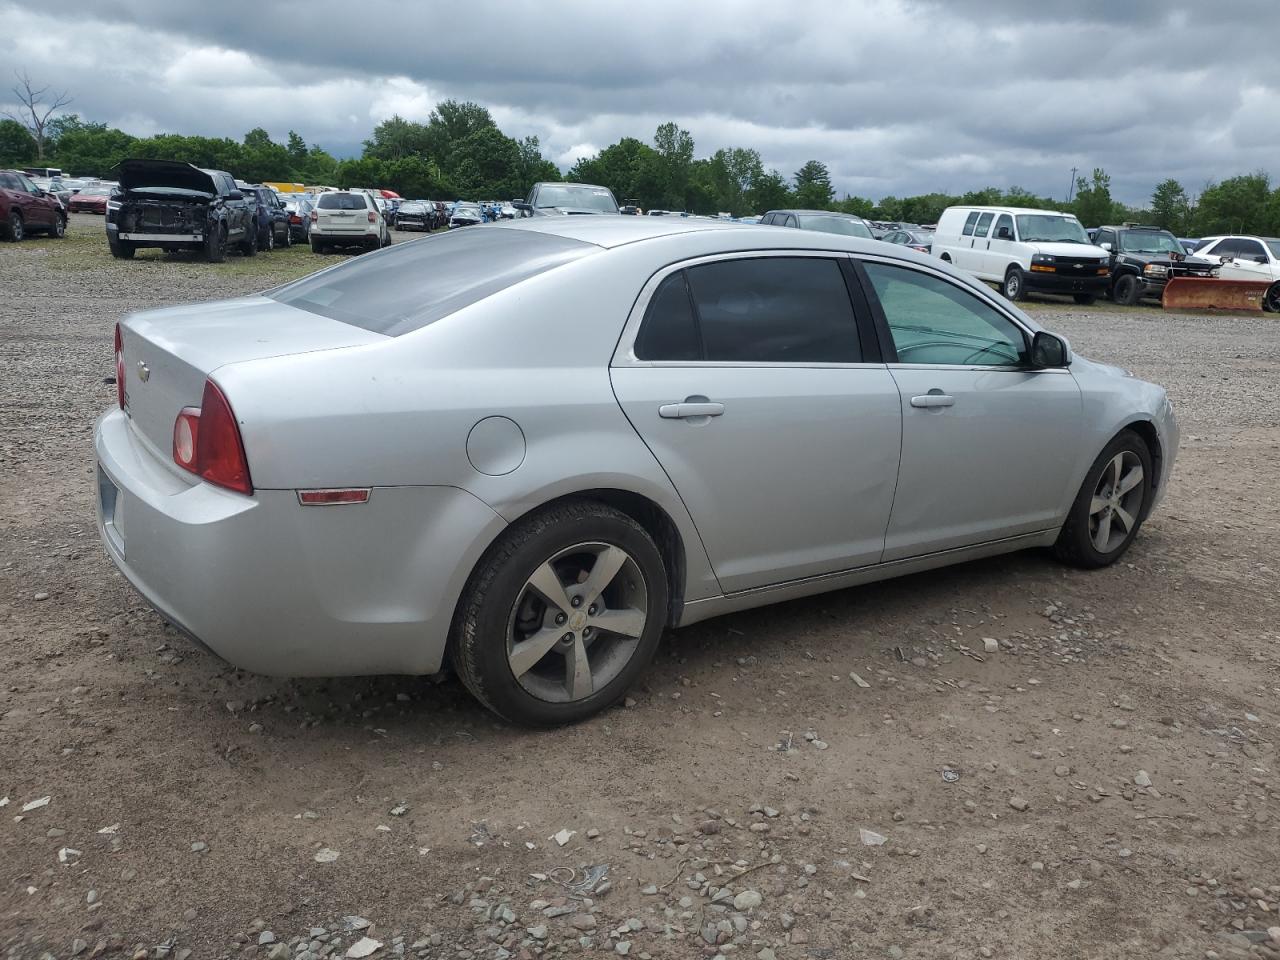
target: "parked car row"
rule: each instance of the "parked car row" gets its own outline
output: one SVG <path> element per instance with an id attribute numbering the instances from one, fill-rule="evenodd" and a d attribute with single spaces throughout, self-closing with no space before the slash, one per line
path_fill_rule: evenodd
<path id="1" fill-rule="evenodd" d="M 66 211 L 59 199 L 41 188 L 24 172 L 16 170 L 0 170 L 0 224 L 4 238 L 12 242 L 19 242 L 30 233 L 45 233 L 54 237 L 62 237 L 65 232 L 67 217 Z"/>

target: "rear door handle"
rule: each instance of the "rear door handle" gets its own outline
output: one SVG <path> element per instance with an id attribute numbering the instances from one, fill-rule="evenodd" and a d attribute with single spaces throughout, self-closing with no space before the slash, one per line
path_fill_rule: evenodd
<path id="1" fill-rule="evenodd" d="M 659 414 L 662 419 L 684 419 L 698 417 L 712 417 L 721 416 L 724 412 L 724 404 L 717 402 L 685 402 L 666 404 L 659 407 Z"/>
<path id="2" fill-rule="evenodd" d="M 910 401 L 911 406 L 918 408 L 935 408 L 948 407 L 954 405 L 954 397 L 948 395 L 931 393 L 926 395 L 912 397 Z"/>

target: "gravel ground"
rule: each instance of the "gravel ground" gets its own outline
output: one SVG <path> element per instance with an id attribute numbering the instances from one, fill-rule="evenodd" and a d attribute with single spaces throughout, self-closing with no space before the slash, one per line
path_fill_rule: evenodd
<path id="1" fill-rule="evenodd" d="M 1280 812 L 1276 741 L 1280 733 L 1280 429 L 1273 397 L 1280 371 L 1280 323 L 1268 317 L 1203 317 L 1043 303 L 1029 308 L 1083 352 L 1167 385 L 1184 427 L 1183 445 L 1170 494 L 1122 564 L 1102 572 L 1068 571 L 1037 552 L 1005 557 L 715 620 L 668 635 L 652 671 L 624 706 L 572 729 L 535 733 L 500 725 L 450 681 L 395 677 L 294 682 L 241 674 L 200 651 L 162 624 L 105 559 L 93 530 L 90 439 L 94 416 L 113 402 L 111 324 L 130 309 L 256 290 L 334 261 L 297 248 L 214 266 L 151 254 L 125 264 L 107 258 L 100 220 L 76 215 L 69 238 L 0 246 L 0 864 L 0 948 L 11 957 L 381 957 L 484 958 L 591 955 L 673 958 L 1280 957 Z"/>

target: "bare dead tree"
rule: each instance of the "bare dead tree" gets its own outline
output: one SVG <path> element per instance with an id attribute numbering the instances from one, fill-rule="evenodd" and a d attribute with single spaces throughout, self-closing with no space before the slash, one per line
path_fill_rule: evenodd
<path id="1" fill-rule="evenodd" d="M 50 94 L 48 86 L 35 89 L 29 76 L 25 70 L 15 70 L 14 74 L 19 83 L 11 89 L 23 106 L 18 115 L 5 110 L 4 115 L 22 125 L 30 134 L 35 142 L 37 151 L 37 159 L 43 160 L 46 137 L 46 131 L 53 113 L 71 102 L 72 98 L 64 92 Z M 49 101 L 44 100 L 48 93 Z"/>

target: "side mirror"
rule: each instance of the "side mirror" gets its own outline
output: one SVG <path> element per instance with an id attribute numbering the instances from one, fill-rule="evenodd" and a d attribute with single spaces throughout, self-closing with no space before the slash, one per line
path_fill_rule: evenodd
<path id="1" fill-rule="evenodd" d="M 234 190 L 228 193 L 227 198 L 231 200 L 241 200 L 245 198 L 242 192 L 238 190 Z"/>
<path id="2" fill-rule="evenodd" d="M 1256 263 L 1261 264 L 1266 264 L 1269 262 L 1268 257 L 1264 254 L 1258 254 L 1252 258 Z"/>
<path id="3" fill-rule="evenodd" d="M 1035 369 L 1065 368 L 1071 364 L 1071 353 L 1067 342 L 1062 338 L 1054 334 L 1044 331 L 1037 331 L 1033 338 L 1030 355 L 1030 365 Z"/>
<path id="4" fill-rule="evenodd" d="M 1112 243 L 1108 241 L 1109 242 L 1103 242 L 1099 244 L 1100 248 L 1109 252 L 1112 251 L 1113 247 Z"/>

